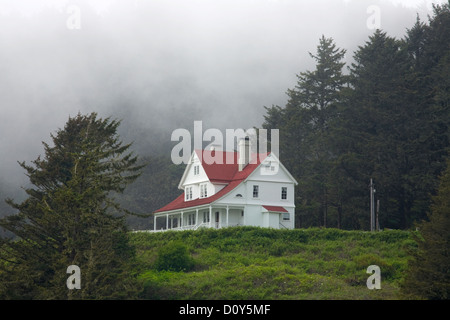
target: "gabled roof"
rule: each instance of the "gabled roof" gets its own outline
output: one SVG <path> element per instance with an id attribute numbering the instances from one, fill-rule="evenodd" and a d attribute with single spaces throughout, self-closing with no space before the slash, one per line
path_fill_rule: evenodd
<path id="1" fill-rule="evenodd" d="M 199 150 L 195 150 L 198 157 L 202 159 L 202 166 L 205 172 L 209 179 L 211 183 L 218 182 L 227 182 L 232 181 L 235 175 L 238 170 L 238 152 L 213 151 Z M 214 160 L 220 160 L 215 162 Z"/>
<path id="2" fill-rule="evenodd" d="M 165 206 L 155 211 L 155 213 L 169 211 L 186 208 L 194 207 L 211 203 L 221 198 L 233 190 L 255 170 L 268 155 L 267 153 L 261 154 L 254 154 L 255 163 L 250 163 L 245 166 L 242 171 L 239 171 L 238 156 L 238 152 L 211 151 L 207 150 L 196 150 L 197 156 L 202 159 L 202 166 L 206 173 L 211 183 L 226 183 L 227 185 L 217 193 L 207 198 L 200 198 L 193 200 L 185 201 L 184 192 L 173 201 Z M 218 163 L 208 163 L 213 159 L 223 159 L 222 164 Z M 229 159 L 233 159 L 233 163 L 229 164 L 227 160 L 227 155 Z"/>

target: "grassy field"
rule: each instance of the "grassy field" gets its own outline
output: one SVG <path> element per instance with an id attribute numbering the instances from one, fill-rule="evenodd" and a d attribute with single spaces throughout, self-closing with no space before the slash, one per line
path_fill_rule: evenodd
<path id="1" fill-rule="evenodd" d="M 137 248 L 136 272 L 144 287 L 141 297 L 145 299 L 229 299 L 233 300 L 252 299 L 401 299 L 399 285 L 407 271 L 408 250 L 416 247 L 409 232 L 393 230 L 374 233 L 359 231 L 345 231 L 334 229 L 311 229 L 279 230 L 249 227 L 237 227 L 217 230 L 207 229 L 192 231 L 170 231 L 162 233 L 132 233 L 132 242 Z M 366 273 L 368 265 L 378 265 L 381 270 L 381 290 L 369 290 L 365 284 L 370 274 Z"/>

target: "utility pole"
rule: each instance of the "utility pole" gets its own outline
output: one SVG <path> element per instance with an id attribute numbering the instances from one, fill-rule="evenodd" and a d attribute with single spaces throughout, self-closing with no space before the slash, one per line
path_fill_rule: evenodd
<path id="1" fill-rule="evenodd" d="M 377 204 L 376 219 L 376 231 L 380 231 L 379 220 L 379 214 L 380 204 L 380 200 L 377 200 Z"/>
<path id="2" fill-rule="evenodd" d="M 370 192 L 370 231 L 374 231 L 375 229 L 375 193 L 376 191 L 374 187 L 373 179 L 370 179 L 370 186 L 369 184 Z"/>

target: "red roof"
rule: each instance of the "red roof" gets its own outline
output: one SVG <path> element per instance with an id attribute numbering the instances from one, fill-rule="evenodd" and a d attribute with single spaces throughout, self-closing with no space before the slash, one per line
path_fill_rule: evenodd
<path id="1" fill-rule="evenodd" d="M 278 206 L 267 206 L 263 205 L 264 208 L 270 212 L 283 212 L 287 213 L 288 212 L 284 207 Z"/>
<path id="2" fill-rule="evenodd" d="M 250 163 L 245 166 L 242 171 L 239 171 L 238 158 L 238 152 L 233 152 L 196 150 L 197 156 L 201 156 L 202 166 L 206 173 L 211 183 L 223 183 L 227 184 L 225 187 L 215 194 L 206 198 L 200 198 L 188 201 L 185 201 L 184 192 L 173 201 L 165 206 L 155 211 L 156 213 L 198 206 L 200 205 L 209 204 L 229 193 L 251 174 L 267 156 L 269 154 L 254 154 L 252 159 L 256 159 L 255 163 Z"/>

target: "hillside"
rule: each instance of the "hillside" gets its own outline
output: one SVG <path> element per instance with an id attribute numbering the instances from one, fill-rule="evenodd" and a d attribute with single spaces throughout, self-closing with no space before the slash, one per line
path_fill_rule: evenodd
<path id="1" fill-rule="evenodd" d="M 414 249 L 416 245 L 409 232 L 392 230 L 373 233 L 358 231 L 344 231 L 336 229 L 317 229 L 276 230 L 250 227 L 238 227 L 216 230 L 208 229 L 193 231 L 154 233 L 133 233 L 131 237 L 137 251 L 136 271 L 144 287 L 141 298 L 146 299 L 271 299 L 400 299 L 399 286 L 406 272 L 409 249 Z M 378 265 L 381 270 L 381 290 L 369 290 L 365 284 L 370 274 L 366 273 L 368 265 Z"/>

